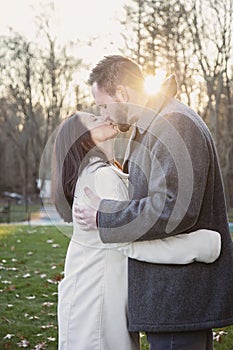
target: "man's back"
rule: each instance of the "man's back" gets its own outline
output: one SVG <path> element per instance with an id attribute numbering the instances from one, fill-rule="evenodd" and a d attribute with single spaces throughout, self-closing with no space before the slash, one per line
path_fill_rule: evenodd
<path id="1" fill-rule="evenodd" d="M 147 131 L 141 134 L 137 139 L 139 145 L 143 144 L 150 149 L 151 157 L 142 157 L 143 152 L 138 152 L 136 147 L 130 158 L 129 169 L 131 183 L 138 199 L 142 193 L 141 198 L 145 197 L 145 186 L 149 194 L 154 194 L 150 207 L 145 200 L 141 218 L 147 221 L 148 225 L 139 240 L 155 239 L 201 228 L 214 229 L 222 234 L 222 252 L 219 259 L 213 264 L 208 264 L 197 263 L 181 266 L 147 264 L 130 259 L 129 264 L 129 330 L 134 331 L 140 330 L 159 332 L 193 330 L 224 326 L 233 323 L 233 256 L 232 243 L 228 227 L 222 179 L 215 147 L 209 132 L 202 119 L 186 106 L 173 99 L 148 126 Z M 186 167 L 179 169 L 185 165 L 191 165 L 192 169 Z M 138 170 L 138 163 L 140 165 L 142 176 Z M 161 206 L 159 214 L 155 208 Z M 172 142 L 180 137 L 180 142 Z M 143 198 L 139 204 L 142 206 Z M 184 181 L 186 186 L 181 186 Z"/>

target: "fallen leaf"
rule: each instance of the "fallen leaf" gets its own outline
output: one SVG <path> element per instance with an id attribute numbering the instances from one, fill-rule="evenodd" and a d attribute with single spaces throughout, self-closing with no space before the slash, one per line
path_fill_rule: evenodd
<path id="1" fill-rule="evenodd" d="M 61 246 L 58 244 L 52 244 L 52 247 L 55 248 L 59 248 Z"/>
<path id="2" fill-rule="evenodd" d="M 52 302 L 44 302 L 42 305 L 42 306 L 49 307 L 54 305 L 54 303 Z"/>
<path id="3" fill-rule="evenodd" d="M 53 280 L 57 281 L 61 281 L 63 279 L 63 275 L 61 274 L 57 274 L 53 276 Z"/>
<path id="4" fill-rule="evenodd" d="M 222 336 L 227 335 L 228 333 L 224 331 L 220 331 L 222 330 L 214 332 L 213 331 L 213 335 L 214 341 L 215 341 L 220 343 L 222 340 Z"/>
<path id="5" fill-rule="evenodd" d="M 29 320 L 34 320 L 34 319 L 38 320 L 41 319 L 37 316 L 31 316 L 30 315 Z"/>
<path id="6" fill-rule="evenodd" d="M 51 284 L 57 284 L 57 282 L 56 281 L 51 279 L 47 279 L 47 282 Z"/>
<path id="7" fill-rule="evenodd" d="M 27 340 L 26 339 L 22 339 L 18 344 L 17 342 L 18 347 L 22 347 L 25 348 L 30 346 L 30 342 Z"/>
<path id="8" fill-rule="evenodd" d="M 4 339 L 10 339 L 16 335 L 13 334 L 8 334 L 4 337 L 2 338 Z"/>
<path id="9" fill-rule="evenodd" d="M 56 338 L 54 337 L 48 337 L 47 339 L 52 342 L 56 340 Z"/>
<path id="10" fill-rule="evenodd" d="M 35 299 L 37 297 L 35 295 L 31 296 L 25 297 L 26 299 L 31 300 Z"/>
<path id="11" fill-rule="evenodd" d="M 41 350 L 46 349 L 47 345 L 47 344 L 44 340 L 44 342 L 37 344 L 34 349 L 37 350 Z"/>
<path id="12" fill-rule="evenodd" d="M 48 325 L 43 325 L 42 324 L 41 329 L 47 329 L 56 327 L 52 324 L 46 324 Z"/>

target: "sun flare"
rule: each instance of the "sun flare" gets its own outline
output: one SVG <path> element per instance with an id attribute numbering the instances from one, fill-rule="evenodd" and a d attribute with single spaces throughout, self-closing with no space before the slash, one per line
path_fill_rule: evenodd
<path id="1" fill-rule="evenodd" d="M 156 75 L 149 75 L 145 77 L 145 83 L 144 88 L 146 93 L 150 95 L 156 94 L 159 91 L 163 81 L 164 80 L 166 76 L 166 72 L 164 70 L 160 69 L 158 69 Z"/>

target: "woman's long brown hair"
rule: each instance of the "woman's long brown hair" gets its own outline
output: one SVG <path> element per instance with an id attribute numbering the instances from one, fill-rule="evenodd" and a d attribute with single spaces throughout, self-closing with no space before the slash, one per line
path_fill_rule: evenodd
<path id="1" fill-rule="evenodd" d="M 62 123 L 56 136 L 53 154 L 52 189 L 52 197 L 57 210 L 61 217 L 67 222 L 72 222 L 72 207 L 76 183 L 79 176 L 84 167 L 87 165 L 91 155 L 92 156 L 96 153 L 101 154 L 102 158 L 106 160 L 105 156 L 95 145 L 91 138 L 90 131 L 82 124 L 78 114 L 78 113 L 70 116 Z M 88 118 L 89 113 L 86 113 Z"/>

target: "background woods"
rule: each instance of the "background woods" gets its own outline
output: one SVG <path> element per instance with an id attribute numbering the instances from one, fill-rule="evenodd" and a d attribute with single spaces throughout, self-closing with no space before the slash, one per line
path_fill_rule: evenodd
<path id="1" fill-rule="evenodd" d="M 233 207 L 233 97 L 232 89 L 233 58 L 233 0 L 224 1 L 212 0 L 191 0 L 187 1 L 179 0 L 166 0 L 162 1 L 152 0 L 147 1 L 137 0 L 132 0 L 130 5 L 125 6 L 125 18 L 121 23 L 128 30 L 123 34 L 126 48 L 125 52 L 141 64 L 146 74 L 155 74 L 162 69 L 168 73 L 176 73 L 179 85 L 179 98 L 199 112 L 209 127 L 211 131 L 218 149 L 225 185 L 228 208 Z"/>
<path id="2" fill-rule="evenodd" d="M 45 48 L 40 48 L 34 43 L 29 41 L 24 37 L 16 33 L 12 32 L 10 37 L 1 37 L 0 46 L 1 58 L 0 65 L 2 73 L 1 82 L 2 93 L 0 109 L 1 121 L 1 141 L 2 145 L 1 162 L 2 168 L 0 183 L 2 188 L 19 192 L 26 196 L 37 193 L 37 183 L 39 166 L 42 152 L 50 135 L 59 124 L 64 116 L 68 114 L 71 109 L 69 102 L 69 96 L 74 72 L 81 67 L 81 60 L 67 54 L 67 47 L 58 47 L 56 40 L 50 33 L 46 23 L 40 23 L 40 28 L 45 37 Z"/>
<path id="3" fill-rule="evenodd" d="M 207 0 L 131 0 L 126 1 L 121 19 L 121 33 L 123 40 L 122 44 L 115 43 L 115 51 L 129 56 L 136 60 L 143 68 L 145 75 L 156 75 L 163 70 L 168 75 L 175 72 L 179 85 L 179 98 L 200 113 L 208 125 L 214 137 L 219 154 L 225 186 L 228 209 L 233 208 L 233 94 L 232 90 L 233 62 L 233 0 Z M 10 190 L 31 196 L 37 192 L 36 182 L 41 155 L 49 136 L 66 115 L 77 108 L 91 110 L 92 106 L 87 98 L 86 93 L 75 79 L 77 72 L 87 71 L 91 68 L 80 58 L 78 51 L 81 42 L 60 44 L 50 25 L 49 17 L 53 16 L 50 11 L 50 16 L 44 14 L 37 17 L 37 24 L 39 41 L 35 42 L 12 30 L 7 36 L 0 36 L 0 145 L 0 191 Z M 96 45 L 96 40 L 89 39 L 87 46 Z M 43 45 L 37 44 L 43 41 Z"/>

